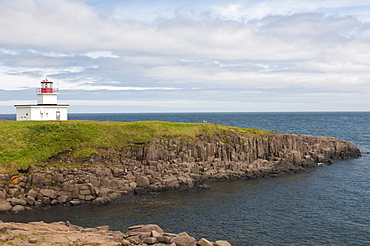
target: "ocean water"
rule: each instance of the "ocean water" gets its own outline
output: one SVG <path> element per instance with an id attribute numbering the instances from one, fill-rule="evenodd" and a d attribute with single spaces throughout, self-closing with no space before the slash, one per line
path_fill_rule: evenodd
<path id="1" fill-rule="evenodd" d="M 286 133 L 308 134 L 318 136 L 331 136 L 354 142 L 363 154 L 361 158 L 335 161 L 331 166 L 320 166 L 302 174 L 255 180 L 241 180 L 209 183 L 211 190 L 193 190 L 178 192 L 166 192 L 130 197 L 118 202 L 102 206 L 55 207 L 28 213 L 10 214 L 0 214 L 0 220 L 25 222 L 39 220 L 48 222 L 66 220 L 81 226 L 90 227 L 101 225 L 109 225 L 111 229 L 125 231 L 129 225 L 155 223 L 168 232 L 178 233 L 185 231 L 198 239 L 204 237 L 212 241 L 219 240 L 227 240 L 234 245 L 370 245 L 370 154 L 370 112 L 344 112 L 321 113 L 200 113 L 146 114 L 69 114 L 69 120 L 77 119 L 107 121 L 126 121 L 157 120 L 181 122 L 206 122 L 228 125 L 264 129 Z M 0 115 L 0 119 L 15 119 L 14 115 Z"/>

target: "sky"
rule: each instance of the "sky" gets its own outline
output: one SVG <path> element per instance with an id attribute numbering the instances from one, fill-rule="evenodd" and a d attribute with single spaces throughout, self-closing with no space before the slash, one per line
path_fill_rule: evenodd
<path id="1" fill-rule="evenodd" d="M 370 111 L 370 4 L 368 0 L 248 0 L 243 1 L 205 0 L 57 0 L 0 0 L 0 114 L 15 114 L 14 104 L 36 104 L 36 90 L 43 79 L 48 78 L 59 88 L 58 102 L 70 104 L 69 113 L 202 112 L 273 112 L 338 111 Z"/>

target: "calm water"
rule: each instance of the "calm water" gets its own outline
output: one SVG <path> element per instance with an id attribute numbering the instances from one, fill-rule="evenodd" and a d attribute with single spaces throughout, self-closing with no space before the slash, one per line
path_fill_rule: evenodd
<path id="1" fill-rule="evenodd" d="M 166 231 L 177 233 L 186 231 L 198 239 L 202 237 L 212 240 L 226 239 L 234 245 L 370 245 L 370 155 L 365 153 L 370 152 L 370 113 L 194 113 L 190 114 L 180 113 L 178 114 L 70 114 L 68 119 L 108 120 L 121 121 L 156 120 L 183 122 L 200 122 L 207 121 L 211 123 L 264 129 L 286 133 L 296 133 L 320 136 L 331 136 L 354 142 L 363 154 L 362 158 L 337 161 L 332 165 L 319 167 L 303 174 L 258 180 L 243 180 L 228 182 L 211 183 L 211 189 L 191 191 L 160 193 L 133 197 L 122 202 L 118 202 L 104 206 L 61 207 L 29 213 L 13 214 L 1 214 L 0 219 L 7 221 L 26 221 L 42 220 L 47 222 L 66 220 L 78 225 L 87 226 L 109 225 L 111 229 L 125 231 L 128 226 L 138 224 L 156 223 Z M 15 119 L 14 115 L 0 115 L 0 119 Z"/>

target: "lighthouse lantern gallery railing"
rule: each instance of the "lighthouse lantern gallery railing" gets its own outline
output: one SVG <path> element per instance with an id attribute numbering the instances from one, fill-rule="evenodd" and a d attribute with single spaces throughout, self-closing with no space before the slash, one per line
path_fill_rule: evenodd
<path id="1" fill-rule="evenodd" d="M 58 88 L 37 88 L 36 91 L 36 93 L 40 94 L 41 93 L 58 93 Z"/>

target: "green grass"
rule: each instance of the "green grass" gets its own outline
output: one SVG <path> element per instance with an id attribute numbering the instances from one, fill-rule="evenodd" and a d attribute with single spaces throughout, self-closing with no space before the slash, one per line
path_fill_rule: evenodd
<path id="1" fill-rule="evenodd" d="M 69 151 L 73 157 L 87 157 L 94 153 L 99 153 L 99 149 L 106 148 L 120 149 L 124 147 L 138 143 L 146 144 L 151 142 L 155 139 L 177 139 L 183 141 L 196 141 L 198 135 L 208 136 L 212 136 L 217 133 L 228 135 L 235 134 L 235 132 L 248 133 L 256 137 L 260 135 L 272 134 L 268 131 L 245 128 L 230 127 L 221 125 L 202 123 L 180 123 L 153 121 L 135 122 L 107 122 L 85 121 L 25 121 L 19 122 L 2 120 L 0 123 L 0 173 L 10 173 L 21 168 L 26 168 L 30 165 L 37 165 L 42 163 L 61 152 Z"/>

